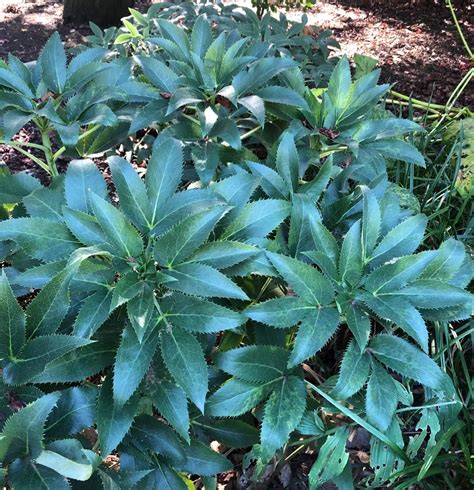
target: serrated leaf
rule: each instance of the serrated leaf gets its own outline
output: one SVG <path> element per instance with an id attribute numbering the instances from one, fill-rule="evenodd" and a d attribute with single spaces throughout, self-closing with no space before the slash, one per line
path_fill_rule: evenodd
<path id="1" fill-rule="evenodd" d="M 351 331 L 358 345 L 360 350 L 363 351 L 367 344 L 370 335 L 371 329 L 371 325 L 370 318 L 362 309 L 355 305 L 350 304 L 346 312 L 346 321 L 347 325 Z"/>
<path id="2" fill-rule="evenodd" d="M 251 245 L 230 241 L 214 241 L 206 243 L 197 250 L 188 260 L 191 262 L 199 262 L 217 269 L 222 269 L 231 267 L 249 258 L 259 254 L 259 249 Z"/>
<path id="3" fill-rule="evenodd" d="M 13 108 L 8 110 L 3 111 L 2 116 L 0 120 L 0 131 L 2 134 L 4 141 L 9 142 L 18 132 L 22 128 L 33 118 L 31 112 L 24 112 Z"/>
<path id="4" fill-rule="evenodd" d="M 324 483 L 340 475 L 344 470 L 349 459 L 349 454 L 346 450 L 346 443 L 348 435 L 348 429 L 345 427 L 339 427 L 334 435 L 328 437 L 319 450 L 318 457 L 315 463 L 312 467 L 309 474 L 309 486 L 310 490 L 314 490 L 318 488 Z"/>
<path id="5" fill-rule="evenodd" d="M 220 272 L 213 268 L 199 263 L 185 263 L 175 267 L 174 269 L 168 269 L 166 274 L 177 280 L 168 284 L 169 288 L 182 292 L 186 294 L 206 297 L 227 298 L 232 298 L 244 300 L 248 299 L 247 295 L 233 282 Z"/>
<path id="6" fill-rule="evenodd" d="M 387 430 L 395 413 L 398 401 L 397 393 L 395 384 L 391 376 L 377 362 L 373 362 L 371 375 L 367 386 L 366 403 L 366 413 L 369 420 L 372 424 L 383 432 Z"/>
<path id="7" fill-rule="evenodd" d="M 103 288 L 94 293 L 85 300 L 75 321 L 73 327 L 73 335 L 84 338 L 91 338 L 100 326 L 106 321 L 109 316 L 111 308 L 110 309 L 112 294 L 112 290 Z"/>
<path id="8" fill-rule="evenodd" d="M 124 213 L 139 230 L 146 231 L 152 227 L 150 222 L 151 218 L 151 210 L 146 188 L 144 183 L 130 163 L 124 159 L 113 156 L 108 159 L 109 166 L 111 170 L 114 184 L 116 188 L 120 203 L 120 206 Z"/>
<path id="9" fill-rule="evenodd" d="M 414 307 L 427 309 L 431 308 L 436 309 L 447 308 L 464 305 L 472 308 L 474 305 L 474 296 L 467 291 L 457 287 L 447 284 L 443 282 L 429 279 L 420 279 L 401 289 L 384 295 L 384 298 L 403 298 L 409 301 Z"/>
<path id="10" fill-rule="evenodd" d="M 107 239 L 95 217 L 86 213 L 65 207 L 63 207 L 62 211 L 65 223 L 73 235 L 81 242 L 86 245 L 91 246 L 107 243 Z"/>
<path id="11" fill-rule="evenodd" d="M 340 320 L 339 314 L 336 308 L 329 307 L 323 308 L 316 308 L 304 318 L 299 327 L 293 348 L 288 364 L 289 368 L 297 365 L 312 356 L 322 348 L 334 334 L 339 324 Z"/>
<path id="12" fill-rule="evenodd" d="M 351 227 L 344 238 L 342 244 L 339 262 L 339 272 L 341 281 L 356 286 L 362 274 L 362 260 L 361 237 L 361 226 L 360 221 L 356 221 Z"/>
<path id="13" fill-rule="evenodd" d="M 132 425 L 137 409 L 139 400 L 139 396 L 136 394 L 126 403 L 122 406 L 117 406 L 113 401 L 112 377 L 108 376 L 102 385 L 98 399 L 97 410 L 97 427 L 99 446 L 101 450 L 101 456 L 103 460 L 119 445 Z"/>
<path id="14" fill-rule="evenodd" d="M 301 254 L 314 248 L 311 230 L 310 222 L 319 218 L 319 212 L 310 196 L 299 194 L 294 194 L 292 200 L 292 206 L 290 220 L 290 228 L 288 236 L 288 249 L 291 255 L 297 259 L 301 259 Z"/>
<path id="15" fill-rule="evenodd" d="M 262 127 L 265 123 L 265 109 L 264 102 L 262 98 L 256 95 L 251 95 L 238 99 L 238 102 L 242 105 L 254 116 L 257 121 Z"/>
<path id="16" fill-rule="evenodd" d="M 40 182 L 30 174 L 23 172 L 12 174 L 5 174 L 0 175 L 0 204 L 16 203 L 21 201 L 26 196 L 35 190 L 41 188 Z"/>
<path id="17" fill-rule="evenodd" d="M 183 262 L 205 242 L 219 220 L 229 208 L 218 206 L 210 209 L 201 211 L 190 216 L 172 228 L 165 234 L 156 239 L 154 249 L 154 256 L 158 263 L 167 267 Z"/>
<path id="18" fill-rule="evenodd" d="M 138 60 L 146 78 L 154 85 L 162 91 L 170 93 L 174 93 L 179 85 L 179 79 L 176 73 L 175 73 L 166 65 L 154 57 L 148 57 L 140 56 Z"/>
<path id="19" fill-rule="evenodd" d="M 272 58 L 262 58 L 255 62 L 250 66 L 248 71 L 241 71 L 233 78 L 232 85 L 239 96 L 245 94 L 259 86 L 268 83 L 269 80 L 280 73 L 292 68 L 295 66 L 295 62 L 288 58 Z"/>
<path id="20" fill-rule="evenodd" d="M 151 416 L 147 415 L 141 415 L 135 419 L 130 436 L 133 441 L 134 445 L 150 450 L 165 457 L 169 458 L 175 462 L 180 463 L 186 458 L 183 446 L 176 435 L 173 430 L 162 422 Z"/>
<path id="21" fill-rule="evenodd" d="M 109 242 L 117 248 L 117 254 L 126 257 L 136 257 L 143 251 L 143 241 L 136 229 L 127 222 L 123 214 L 116 208 L 93 192 L 90 192 L 89 198 L 94 214 L 97 219 Z"/>
<path id="22" fill-rule="evenodd" d="M 450 238 L 441 244 L 441 245 L 437 252 L 436 256 L 433 260 L 422 273 L 420 276 L 421 279 L 431 279 L 443 281 L 451 279 L 459 270 L 462 266 L 466 256 L 466 251 L 463 243 L 452 238 Z"/>
<path id="23" fill-rule="evenodd" d="M 38 62 L 41 68 L 42 79 L 45 83 L 46 87 L 55 93 L 60 94 L 63 90 L 66 83 L 67 76 L 66 63 L 66 54 L 58 33 L 56 31 L 48 40 L 39 57 Z"/>
<path id="24" fill-rule="evenodd" d="M 183 156 L 181 144 L 177 141 L 172 139 L 166 139 L 158 146 L 154 150 L 147 167 L 145 182 L 150 201 L 151 211 L 151 220 L 152 224 L 156 224 L 161 216 L 161 207 L 172 197 L 181 181 L 182 175 Z"/>
<path id="25" fill-rule="evenodd" d="M 268 457 L 272 456 L 275 452 L 287 442 L 289 436 L 297 427 L 304 413 L 306 405 L 306 391 L 304 381 L 296 376 L 287 376 L 277 384 L 274 391 L 268 400 L 265 405 L 261 431 L 261 442 L 264 452 Z"/>
<path id="26" fill-rule="evenodd" d="M 233 467 L 228 460 L 222 455 L 214 451 L 207 446 L 197 441 L 191 441 L 191 444 L 185 448 L 186 459 L 184 463 L 175 466 L 181 471 L 192 474 L 197 474 L 207 476 L 219 474 L 229 470 Z"/>
<path id="27" fill-rule="evenodd" d="M 322 435 L 325 431 L 325 427 L 323 422 L 318 414 L 318 411 L 307 408 L 297 428 L 298 432 L 303 435 L 308 435 L 312 436 L 317 435 Z"/>
<path id="28" fill-rule="evenodd" d="M 188 443 L 190 441 L 188 432 L 189 430 L 189 414 L 186 396 L 183 390 L 178 386 L 166 380 L 160 380 L 160 382 L 156 383 L 151 397 L 153 404 L 161 414 Z"/>
<path id="29" fill-rule="evenodd" d="M 317 265 L 320 270 L 324 273 L 326 277 L 332 281 L 337 284 L 339 280 L 339 274 L 337 270 L 336 265 L 329 257 L 322 252 L 309 251 L 307 252 L 303 252 L 303 255 L 310 259 L 313 264 Z"/>
<path id="30" fill-rule="evenodd" d="M 289 88 L 275 85 L 269 85 L 257 91 L 257 95 L 261 97 L 265 102 L 268 102 L 287 105 L 305 109 L 309 108 L 307 103 L 303 97 L 294 90 Z"/>
<path id="31" fill-rule="evenodd" d="M 219 228 L 229 227 L 246 208 L 246 206 L 258 186 L 259 179 L 247 172 L 241 171 L 236 174 L 219 181 L 211 184 L 211 188 L 217 198 L 226 202 L 232 209 L 224 216 L 219 224 Z"/>
<path id="32" fill-rule="evenodd" d="M 121 277 L 112 290 L 112 297 L 110 307 L 110 311 L 112 311 L 121 305 L 131 300 L 143 291 L 144 287 L 144 283 L 138 277 L 136 273 L 132 272 L 128 272 Z"/>
<path id="33" fill-rule="evenodd" d="M 325 162 L 320 168 L 317 174 L 313 179 L 306 183 L 300 186 L 300 192 L 307 195 L 314 201 L 312 202 L 317 202 L 327 187 L 331 178 L 333 171 L 333 165 L 332 161 L 329 157 Z"/>
<path id="34" fill-rule="evenodd" d="M 0 441 L 0 461 L 9 462 L 16 458 L 28 456 L 34 458 L 38 456 L 42 450 L 43 429 L 47 418 L 60 397 L 60 393 L 54 392 L 40 398 L 14 414 L 7 420 L 2 431 Z"/>
<path id="35" fill-rule="evenodd" d="M 27 196 L 23 198 L 23 203 L 30 217 L 44 218 L 52 221 L 63 222 L 62 212 L 61 212 L 64 201 L 64 197 L 62 192 L 48 188 L 41 188 L 35 190 Z"/>
<path id="36" fill-rule="evenodd" d="M 55 276 L 64 269 L 66 265 L 66 261 L 57 261 L 59 262 L 54 262 L 43 264 L 29 268 L 12 278 L 11 277 L 12 284 L 22 286 L 29 289 L 42 289 Z"/>
<path id="37" fill-rule="evenodd" d="M 251 410 L 263 399 L 267 396 L 270 391 L 272 383 L 255 385 L 235 379 L 231 379 L 210 396 L 206 406 L 206 415 L 210 415 L 216 417 L 233 417 L 241 415 Z"/>
<path id="38" fill-rule="evenodd" d="M 200 15 L 196 20 L 194 24 L 191 36 L 191 48 L 198 56 L 202 58 L 208 49 L 211 44 L 213 40 L 213 35 L 211 27 L 205 15 Z"/>
<path id="39" fill-rule="evenodd" d="M 399 297 L 386 295 L 376 296 L 369 293 L 365 293 L 360 298 L 373 312 L 381 318 L 393 322 L 414 339 L 422 348 L 426 353 L 428 349 L 428 331 L 425 323 L 422 317 L 418 311 L 414 306 L 404 299 Z"/>
<path id="40" fill-rule="evenodd" d="M 276 171 L 269 167 L 260 163 L 247 161 L 246 164 L 253 174 L 261 179 L 259 183 L 260 186 L 268 197 L 275 199 L 288 199 L 289 191 L 284 180 L 282 178 Z"/>
<path id="41" fill-rule="evenodd" d="M 310 223 L 311 231 L 316 250 L 324 254 L 335 264 L 337 263 L 339 255 L 339 248 L 337 243 L 334 237 L 320 221 L 314 220 Z"/>
<path id="42" fill-rule="evenodd" d="M 395 261 L 377 268 L 364 279 L 364 287 L 369 291 L 377 295 L 382 294 L 400 289 L 420 276 L 437 254 L 435 251 L 426 251 L 421 253 L 401 258 Z"/>
<path id="43" fill-rule="evenodd" d="M 165 490 L 189 490 L 182 478 L 168 465 L 161 458 L 157 458 L 156 465 L 154 470 L 147 479 L 147 483 L 151 485 L 153 488 L 157 488 Z"/>
<path id="44" fill-rule="evenodd" d="M 57 359 L 66 353 L 87 345 L 91 343 L 91 341 L 68 335 L 51 335 L 36 337 L 25 345 L 13 362 L 9 363 L 4 367 L 3 374 L 4 379 L 8 384 L 19 385 L 29 382 L 36 376 L 42 373 L 48 363 Z"/>
<path id="45" fill-rule="evenodd" d="M 334 299 L 334 291 L 332 286 L 328 280 L 318 271 L 313 267 L 296 259 L 271 252 L 267 252 L 267 256 L 280 274 L 294 291 L 304 300 L 313 305 L 323 305 L 328 304 Z"/>
<path id="46" fill-rule="evenodd" d="M 0 85 L 6 87 L 15 91 L 18 91 L 25 95 L 29 98 L 33 98 L 34 95 L 27 83 L 19 76 L 11 70 L 7 69 L 0 65 Z"/>
<path id="47" fill-rule="evenodd" d="M 175 293 L 160 300 L 160 306 L 166 318 L 171 324 L 193 332 L 212 333 L 236 328 L 244 322 L 242 315 L 235 311 L 217 304 L 204 300 Z"/>
<path id="48" fill-rule="evenodd" d="M 420 214 L 406 219 L 390 231 L 379 243 L 372 253 L 369 259 L 372 266 L 376 266 L 394 258 L 399 257 L 413 253 L 417 249 L 423 238 L 427 222 L 426 216 Z"/>
<path id="49" fill-rule="evenodd" d="M 26 253 L 32 257 L 46 262 L 57 261 L 67 257 L 80 245 L 70 233 L 66 226 L 60 223 L 54 222 L 41 218 L 18 218 L 5 220 L 0 222 L 0 241 L 9 240 L 15 241 Z"/>
<path id="50" fill-rule="evenodd" d="M 287 328 L 295 325 L 314 309 L 314 307 L 298 297 L 286 296 L 284 297 L 271 299 L 261 303 L 251 306 L 245 310 L 245 314 L 251 319 L 270 326 L 278 328 Z"/>
<path id="51" fill-rule="evenodd" d="M 279 145 L 276 158 L 276 165 L 279 173 L 285 181 L 290 192 L 294 192 L 297 190 L 299 179 L 299 169 L 300 167 L 298 154 L 292 133 L 287 132 L 283 136 Z"/>
<path id="52" fill-rule="evenodd" d="M 259 432 L 256 428 L 243 421 L 234 419 L 222 420 L 206 419 L 202 417 L 195 421 L 195 425 L 213 439 L 217 440 L 229 447 L 240 448 L 251 446 L 259 442 Z"/>
<path id="53" fill-rule="evenodd" d="M 121 407 L 130 399 L 138 387 L 149 367 L 158 344 L 159 338 L 154 328 L 148 328 L 147 332 L 141 341 L 137 337 L 132 326 L 126 326 L 123 332 L 121 342 L 118 348 L 114 365 L 113 388 L 113 399 L 115 404 Z"/>
<path id="54" fill-rule="evenodd" d="M 404 141 L 397 139 L 391 139 L 387 138 L 367 143 L 364 143 L 364 147 L 373 150 L 375 150 L 383 154 L 383 156 L 391 159 L 405 161 L 403 162 L 411 163 L 425 168 L 425 160 L 422 154 L 412 145 Z"/>
<path id="55" fill-rule="evenodd" d="M 44 466 L 36 466 L 33 461 L 26 459 L 22 459 L 18 458 L 12 462 L 9 467 L 8 474 L 9 482 L 13 488 L 20 488 L 23 490 L 70 490 L 70 486 L 66 478 L 54 471 Z"/>
<path id="56" fill-rule="evenodd" d="M 344 56 L 340 60 L 337 64 L 332 73 L 329 81 L 327 93 L 332 102 L 336 108 L 341 109 L 345 108 L 350 96 L 351 78 L 349 60 Z"/>
<path id="57" fill-rule="evenodd" d="M 59 438 L 77 434 L 86 428 L 94 426 L 95 420 L 95 408 L 98 391 L 96 388 L 83 386 L 76 386 L 63 391 L 61 397 L 52 412 L 47 422 L 45 432 L 49 437 Z"/>
<path id="58" fill-rule="evenodd" d="M 284 349 L 275 346 L 265 345 L 251 345 L 218 353 L 214 358 L 215 364 L 224 371 L 243 381 L 251 383 L 263 383 L 275 380 L 282 377 L 286 371 L 286 367 L 288 360 L 289 352 Z"/>
<path id="59" fill-rule="evenodd" d="M 30 339 L 36 335 L 45 335 L 55 333 L 69 310 L 70 299 L 69 294 L 69 287 L 72 275 L 68 269 L 65 269 L 55 276 L 40 292 L 29 305 L 26 311 L 27 319 L 26 328 L 27 334 Z"/>
<path id="60" fill-rule="evenodd" d="M 240 138 L 240 132 L 236 122 L 228 118 L 219 118 L 213 126 L 209 133 L 209 138 L 215 138 L 217 137 L 228 143 L 230 147 L 236 150 L 240 150 L 242 145 Z"/>
<path id="61" fill-rule="evenodd" d="M 375 247 L 379 236 L 381 225 L 381 214 L 379 205 L 376 197 L 374 193 L 370 191 L 365 191 L 363 197 L 363 213 L 361 230 L 362 250 L 364 258 L 370 257 L 370 255 Z"/>
<path id="62" fill-rule="evenodd" d="M 36 383 L 59 383 L 78 382 L 96 374 L 112 364 L 115 356 L 116 347 L 96 342 L 74 350 L 48 363 L 42 373 L 34 377 L 32 381 Z"/>
<path id="63" fill-rule="evenodd" d="M 89 479 L 93 472 L 93 467 L 88 461 L 85 455 L 82 453 L 84 459 L 80 462 L 78 462 L 62 455 L 57 452 L 46 449 L 39 454 L 35 461 L 38 464 L 50 468 L 65 477 L 80 481 L 85 481 Z M 80 445 L 79 441 L 73 441 Z M 65 441 L 57 441 L 60 442 L 67 442 Z"/>
<path id="64" fill-rule="evenodd" d="M 167 368 L 175 380 L 183 389 L 196 406 L 202 411 L 204 410 L 204 404 L 208 388 L 208 378 L 207 365 L 200 345 L 193 335 L 178 327 L 173 327 L 172 329 L 163 331 L 161 335 L 161 352 Z"/>
<path id="65" fill-rule="evenodd" d="M 380 439 L 373 437 L 370 441 L 370 465 L 374 470 L 374 484 L 379 485 L 384 485 L 394 472 L 404 470 L 405 462 L 393 449 L 389 447 Z M 398 420 L 394 418 L 385 434 L 394 442 L 396 448 L 397 445 L 402 450 L 404 446 L 404 441 Z"/>
<path id="66" fill-rule="evenodd" d="M 253 202 L 245 205 L 241 212 L 232 223 L 229 224 L 222 234 L 221 239 L 239 240 L 244 241 L 255 238 L 264 238 L 271 232 L 289 215 L 290 209 L 289 203 L 285 201 L 273 199 L 267 199 Z"/>
<path id="67" fill-rule="evenodd" d="M 168 109 L 165 116 L 170 116 L 174 112 L 183 107 L 188 105 L 193 104 L 199 103 L 204 101 L 204 96 L 201 91 L 196 89 L 192 87 L 179 87 L 173 94 L 169 102 Z"/>
<path id="68" fill-rule="evenodd" d="M 0 304 L 2 305 L 0 309 L 0 323 L 2 326 L 0 337 L 0 358 L 3 359 L 7 358 L 12 359 L 17 355 L 23 345 L 25 336 L 25 315 L 20 305 L 18 304 L 5 274 L 3 272 L 0 276 Z"/>
<path id="69" fill-rule="evenodd" d="M 107 196 L 107 186 L 100 172 L 92 160 L 74 160 L 69 163 L 65 178 L 65 191 L 66 201 L 69 208 L 87 213 L 91 213 L 92 209 L 88 199 L 90 191 L 105 199 Z"/>
<path id="70" fill-rule="evenodd" d="M 144 336 L 148 334 L 148 331 L 153 329 L 156 325 L 158 321 L 154 302 L 155 298 L 154 292 L 152 288 L 145 284 L 144 284 L 140 293 L 129 301 L 127 304 L 127 314 L 136 336 L 139 342 L 142 342 Z"/>
<path id="71" fill-rule="evenodd" d="M 369 345 L 370 351 L 381 362 L 389 368 L 403 375 L 435 390 L 442 389 L 446 382 L 446 376 L 441 370 L 435 362 L 424 353 L 405 340 L 395 336 L 386 334 L 380 334 L 373 338 Z"/>
<path id="72" fill-rule="evenodd" d="M 185 31 L 176 25 L 169 21 L 164 19 L 159 19 L 158 22 L 159 27 L 162 37 L 171 41 L 176 44 L 181 52 L 186 56 L 189 52 L 189 40 L 187 35 Z"/>
<path id="73" fill-rule="evenodd" d="M 360 351 L 359 347 L 356 342 L 352 341 L 349 345 L 342 359 L 338 380 L 334 389 L 335 396 L 339 397 L 341 399 L 345 399 L 349 398 L 360 390 L 366 382 L 369 375 L 370 363 L 370 358 L 368 354 Z"/>

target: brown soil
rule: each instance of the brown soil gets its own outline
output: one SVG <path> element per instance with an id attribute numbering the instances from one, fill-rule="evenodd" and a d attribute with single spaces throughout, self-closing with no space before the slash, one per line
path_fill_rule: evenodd
<path id="1" fill-rule="evenodd" d="M 324 3 L 317 3 L 316 23 L 333 30 L 335 38 L 339 41 L 343 52 L 352 57 L 356 52 L 377 58 L 382 69 L 382 80 L 395 84 L 395 90 L 427 101 L 432 96 L 435 103 L 445 103 L 460 80 L 474 64 L 468 57 L 459 37 L 450 13 L 443 0 L 429 0 L 413 2 L 400 0 L 396 1 L 338 0 L 330 4 Z M 474 45 L 474 4 L 468 5 L 469 2 L 457 2 L 465 6 L 458 9 L 458 17 L 465 36 L 472 49 Z M 459 105 L 474 107 L 474 89 L 470 85 L 459 100 Z"/>

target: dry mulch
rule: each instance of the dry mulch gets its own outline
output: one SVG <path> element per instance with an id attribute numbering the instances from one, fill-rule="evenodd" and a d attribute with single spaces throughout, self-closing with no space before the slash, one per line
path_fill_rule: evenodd
<path id="1" fill-rule="evenodd" d="M 364 54 L 378 59 L 382 70 L 382 81 L 395 84 L 394 89 L 408 95 L 412 94 L 416 98 L 427 100 L 432 96 L 435 103 L 445 103 L 453 90 L 462 78 L 474 64 L 468 57 L 458 35 L 452 17 L 443 0 L 407 1 L 381 0 L 374 2 L 367 0 L 340 0 L 330 3 L 318 3 L 314 19 L 316 24 L 332 29 L 335 37 L 341 45 L 342 51 L 352 57 L 356 53 Z M 474 45 L 474 5 L 467 2 L 457 2 L 460 4 L 457 15 L 465 36 L 472 49 Z M 474 107 L 474 91 L 471 83 L 459 101 L 459 105 Z"/>

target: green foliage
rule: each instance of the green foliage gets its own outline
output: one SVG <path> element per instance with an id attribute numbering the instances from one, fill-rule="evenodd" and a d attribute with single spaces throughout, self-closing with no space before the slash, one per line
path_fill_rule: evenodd
<path id="1" fill-rule="evenodd" d="M 318 453 L 309 475 L 310 489 L 330 481 L 344 489 L 352 486 L 351 459 L 346 447 L 354 422 L 371 433 L 370 468 L 364 483 L 374 486 L 390 485 L 405 466 L 422 480 L 441 466 L 436 457 L 454 434 L 466 450 L 458 415 L 463 402 L 451 379 L 457 372 L 434 354 L 461 348 L 471 332 L 463 327 L 453 339 L 446 322 L 465 320 L 472 313 L 473 297 L 466 289 L 472 277 L 472 262 L 462 243 L 450 237 L 437 249 L 426 239 L 428 216 L 407 208 L 388 181 L 392 165 L 424 165 L 423 157 L 405 137 L 423 132 L 416 123 L 392 116 L 378 117 L 388 86 L 377 86 L 378 72 L 367 65 L 353 80 L 348 60 L 342 57 L 328 77 L 327 87 L 312 75 L 316 58 L 301 60 L 311 43 L 302 35 L 304 26 L 266 15 L 260 21 L 250 9 L 239 13 L 231 6 L 186 3 L 154 5 L 146 16 L 134 11 L 121 31 L 93 29 L 92 44 L 69 61 L 57 35 L 51 37 L 35 66 L 24 65 L 13 56 L 0 70 L 0 111 L 4 139 L 16 149 L 29 152 L 11 138 L 30 119 L 40 128 L 45 161 L 37 160 L 53 177 L 46 187 L 28 174 L 1 173 L 0 276 L 0 358 L 2 362 L 0 460 L 11 488 L 68 488 L 84 481 L 93 488 L 186 488 L 194 474 L 208 484 L 215 475 L 232 469 L 229 460 L 208 446 L 214 440 L 229 448 L 248 448 L 243 465 L 252 467 L 255 482 L 294 452 L 293 445 L 310 446 Z M 93 160 L 76 158 L 105 152 L 112 180 L 106 181 Z M 409 440 L 402 432 L 403 423 L 415 417 L 419 432 Z M 61 154 L 72 158 L 63 175 L 57 175 L 55 164 Z M 110 467 L 109 455 L 119 458 L 120 470 Z M 118 157 L 115 146 L 122 143 L 127 158 Z M 56 130 L 57 150 L 48 138 Z M 137 130 L 146 142 L 137 144 Z M 468 372 L 461 360 L 458 372 Z"/>

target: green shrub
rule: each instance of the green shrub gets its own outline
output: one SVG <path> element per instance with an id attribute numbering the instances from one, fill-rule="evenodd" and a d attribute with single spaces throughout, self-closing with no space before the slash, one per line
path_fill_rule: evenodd
<path id="1" fill-rule="evenodd" d="M 472 276 L 472 262 L 462 243 L 450 238 L 434 251 L 423 242 L 428 219 L 401 200 L 388 178 L 387 165 L 424 165 L 424 158 L 404 136 L 424 132 L 416 123 L 389 115 L 382 106 L 388 86 L 378 84 L 378 70 L 352 80 L 348 59 L 342 58 L 331 72 L 326 88 L 310 85 L 282 41 L 279 47 L 255 34 L 248 37 L 241 28 L 259 22 L 252 13 L 224 16 L 236 29 L 215 28 L 200 8 L 186 4 L 154 7 L 146 17 L 136 13 L 124 32 L 94 33 L 93 44 L 68 61 L 57 35 L 52 36 L 35 66 L 26 66 L 14 57 L 0 67 L 0 111 L 4 142 L 29 155 L 53 177 L 46 187 L 28 173 L 1 173 L 0 257 L 4 266 L 0 279 L 2 387 L 0 462 L 11 488 L 185 488 L 196 475 L 209 488 L 216 488 L 214 476 L 231 469 L 230 460 L 208 447 L 215 440 L 228 448 L 248 448 L 242 466 L 253 469 L 253 481 L 264 479 L 270 462 L 278 469 L 297 447 L 312 447 L 318 454 L 309 474 L 310 489 L 331 480 L 343 489 L 353 487 L 350 453 L 345 448 L 354 423 L 371 433 L 369 471 L 365 481 L 376 488 L 395 480 L 402 470 L 421 481 L 427 476 L 442 445 L 463 428 L 458 416 L 463 402 L 444 364 L 433 355 L 441 344 L 440 325 L 470 317 L 473 297 L 465 289 Z M 13 136 L 28 121 L 34 121 L 44 138 L 40 144 L 24 145 Z M 90 156 L 106 155 L 112 181 L 105 179 Z M 419 431 L 409 442 L 402 433 L 416 413 Z M 63 174 L 57 173 L 56 162 L 61 154 L 72 158 Z M 265 32 L 268 16 L 251 32 Z M 135 164 L 147 164 L 144 179 Z M 186 13 L 182 28 L 173 21 Z M 116 156 L 119 143 L 127 158 Z M 41 150 L 45 159 L 29 153 Z"/>

